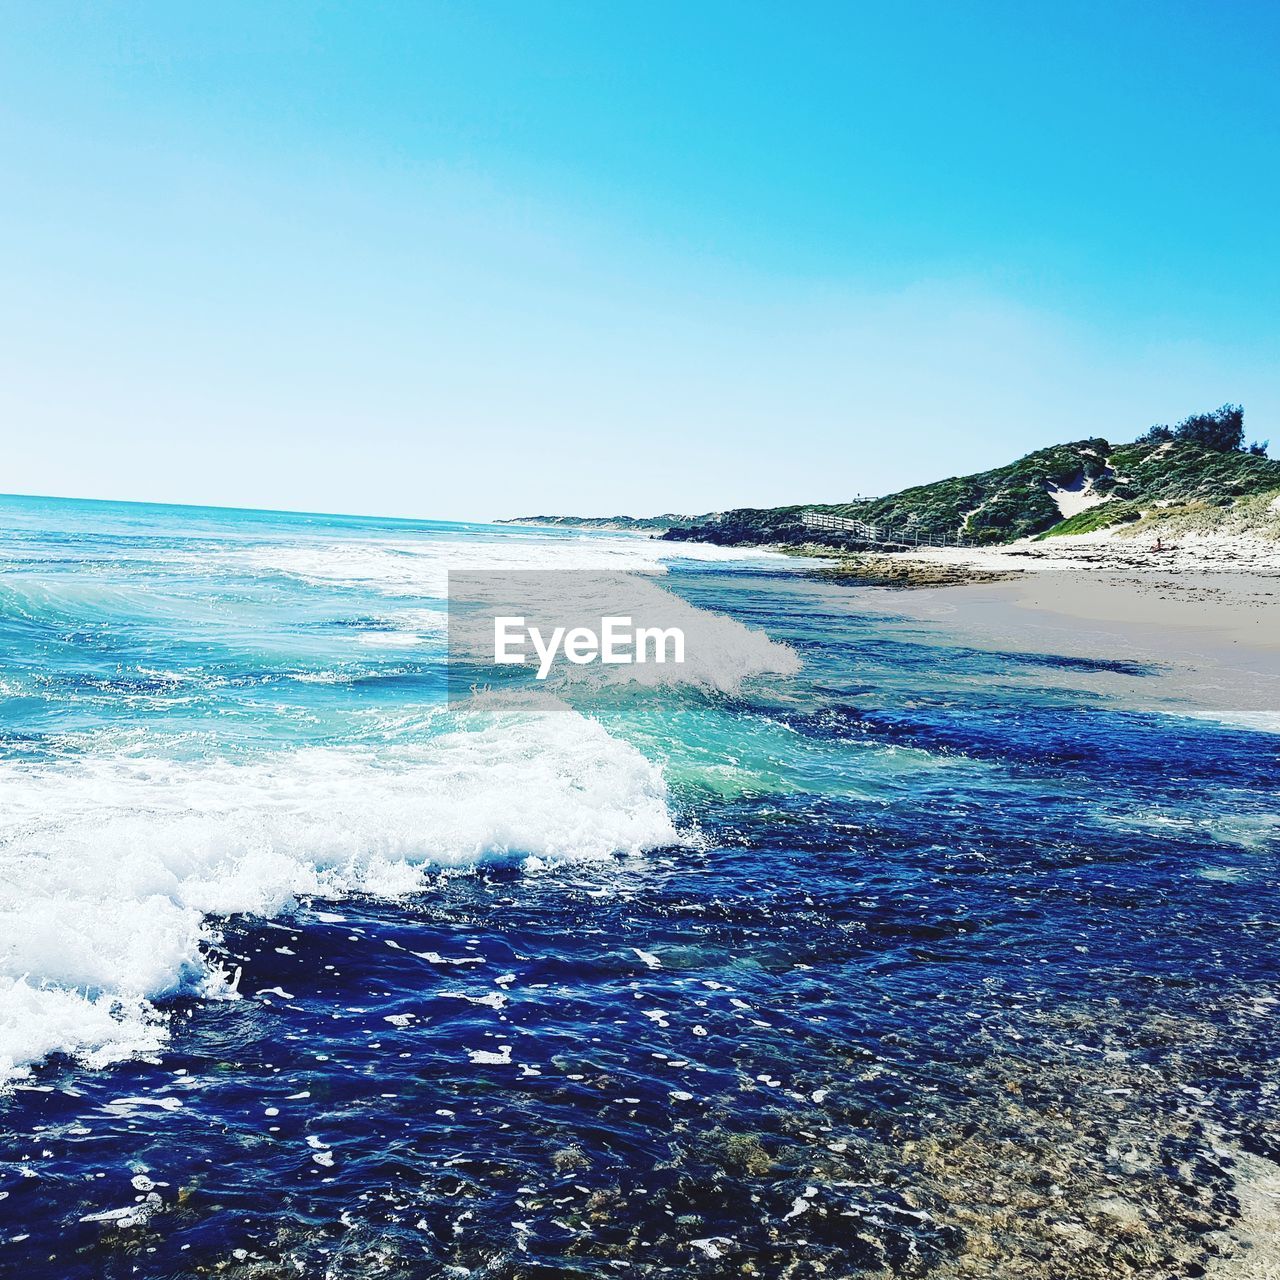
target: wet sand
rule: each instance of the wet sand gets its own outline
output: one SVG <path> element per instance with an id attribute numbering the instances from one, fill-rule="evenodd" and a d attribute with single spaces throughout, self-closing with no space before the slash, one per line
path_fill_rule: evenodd
<path id="1" fill-rule="evenodd" d="M 1223 711 L 1255 727 L 1280 729 L 1280 577 L 1252 573 L 1128 572 L 1060 569 L 1049 572 L 1028 572 L 1000 581 L 902 590 L 852 586 L 862 608 L 936 625 L 978 647 L 1129 662 L 1151 669 L 1144 673 L 1112 676 L 1099 687 L 1132 703 L 1185 704 L 1183 710 Z"/>

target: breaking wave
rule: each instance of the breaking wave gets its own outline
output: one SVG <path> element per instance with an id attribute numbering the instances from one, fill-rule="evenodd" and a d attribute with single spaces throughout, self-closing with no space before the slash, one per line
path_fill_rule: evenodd
<path id="1" fill-rule="evenodd" d="M 634 853 L 677 841 L 661 772 L 636 750 L 553 698 L 494 698 L 462 712 L 440 711 L 436 733 L 421 743 L 368 750 L 311 748 L 273 752 L 246 763 L 122 755 L 0 763 L 0 786 L 6 798 L 0 831 L 0 1076 L 60 1049 L 100 1063 L 158 1046 L 165 1033 L 152 1001 L 177 993 L 234 996 L 230 976 L 211 967 L 204 950 L 216 937 L 216 918 L 235 913 L 276 914 L 300 895 L 395 897 L 420 889 L 430 871 L 502 860 L 527 866 Z"/>

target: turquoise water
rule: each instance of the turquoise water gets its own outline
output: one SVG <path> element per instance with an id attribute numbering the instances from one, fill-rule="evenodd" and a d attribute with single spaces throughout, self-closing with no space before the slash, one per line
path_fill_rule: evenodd
<path id="1" fill-rule="evenodd" d="M 810 578 L 789 561 L 608 534 L 0 497 L 0 1074 L 0 1265 L 56 1276 L 234 1274 L 420 1275 L 705 1274 L 943 1274 L 967 1255 L 980 1275 L 1026 1260 L 1029 1274 L 1112 1274 L 1146 1248 L 1172 1273 L 1202 1264 L 1205 1214 L 1232 1215 L 1232 1148 L 1275 1154 L 1277 738 L 1195 718 L 1119 707 L 1096 692 L 1108 671 L 1146 678 L 1130 661 L 988 651 L 861 605 L 859 592 Z M 639 571 L 725 623 L 731 679 L 549 696 L 446 701 L 446 571 L 551 568 Z M 1147 1225 L 1142 1240 L 1095 1208 L 1118 1188 Z"/>

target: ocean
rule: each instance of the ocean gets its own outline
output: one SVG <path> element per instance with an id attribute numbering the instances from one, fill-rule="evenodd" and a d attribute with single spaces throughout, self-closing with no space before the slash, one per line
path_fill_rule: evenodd
<path id="1" fill-rule="evenodd" d="M 1108 678 L 1139 689 L 1156 671 L 1130 659 L 978 647 L 937 623 L 865 608 L 866 595 L 786 558 L 610 533 L 6 497 L 0 515 L 0 1274 L 59 1277 L 1041 1276 L 1197 1275 L 1228 1251 L 1249 1160 L 1280 1158 L 1279 736 L 1106 691 Z M 449 699 L 446 572 L 581 569 L 639 574 L 726 627 L 719 678 L 677 673 L 645 688 Z"/>

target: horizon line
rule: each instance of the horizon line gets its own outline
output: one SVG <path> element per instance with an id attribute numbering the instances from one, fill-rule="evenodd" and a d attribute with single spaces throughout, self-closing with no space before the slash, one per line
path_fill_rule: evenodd
<path id="1" fill-rule="evenodd" d="M 196 511 L 239 512 L 249 514 L 322 517 L 390 521 L 400 523 L 424 523 L 474 525 L 482 524 L 491 525 L 499 523 L 501 519 L 448 519 L 426 516 L 382 515 L 366 512 L 334 511 L 294 508 L 262 507 L 217 503 L 179 502 L 130 498 L 91 497 L 57 494 L 1 492 L 0 501 L 8 499 L 25 499 L 42 501 L 167 508 Z M 526 517 L 507 517 L 507 519 L 520 519 Z"/>

